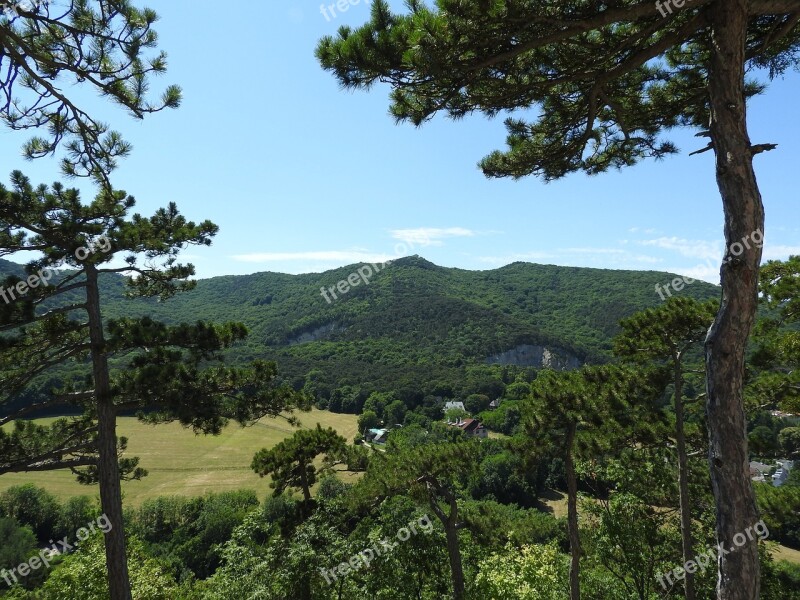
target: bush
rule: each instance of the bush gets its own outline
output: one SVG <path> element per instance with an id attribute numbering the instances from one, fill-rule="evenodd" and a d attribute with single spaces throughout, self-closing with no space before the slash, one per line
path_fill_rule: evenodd
<path id="1" fill-rule="evenodd" d="M 43 546 L 56 537 L 56 526 L 61 516 L 61 508 L 56 498 L 44 489 L 31 484 L 25 484 L 20 486 L 11 487 L 0 495 L 0 517 L 7 517 L 15 519 L 20 524 L 30 526 L 38 541 Z"/>
<path id="2" fill-rule="evenodd" d="M 77 530 L 96 520 L 100 516 L 99 510 L 88 496 L 70 497 L 62 506 L 56 522 L 55 529 L 56 530 L 54 539 L 61 539 L 65 536 L 72 538 Z"/>
<path id="3" fill-rule="evenodd" d="M 29 526 L 22 526 L 14 519 L 3 517 L 0 521 L 0 571 L 6 569 L 10 571 L 38 554 L 36 537 Z M 19 582 L 27 587 L 41 579 L 41 574 L 35 571 L 30 575 Z M 4 579 L 0 577 L 0 589 L 4 589 L 9 587 Z M 9 580 L 14 581 L 12 574 L 7 576 Z"/>

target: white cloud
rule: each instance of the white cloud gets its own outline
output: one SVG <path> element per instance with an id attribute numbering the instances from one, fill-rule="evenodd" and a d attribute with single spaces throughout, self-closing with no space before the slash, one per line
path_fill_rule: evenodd
<path id="1" fill-rule="evenodd" d="M 675 237 L 661 237 L 656 239 L 637 241 L 636 243 L 640 245 L 660 248 L 666 250 L 678 252 L 680 255 L 691 258 L 710 259 L 716 259 L 721 255 L 720 242 L 704 240 L 691 240 Z"/>
<path id="2" fill-rule="evenodd" d="M 692 267 L 671 267 L 663 269 L 665 272 L 679 274 L 677 275 L 687 276 L 693 279 L 707 282 L 716 285 L 720 285 L 720 260 L 715 264 L 709 261 L 704 265 L 696 265 Z"/>
<path id="3" fill-rule="evenodd" d="M 793 255 L 800 255 L 800 246 L 772 245 L 765 243 L 763 254 L 763 260 L 786 260 Z"/>
<path id="4" fill-rule="evenodd" d="M 472 237 L 476 235 L 474 231 L 460 227 L 442 228 L 428 228 L 422 227 L 414 229 L 404 229 L 392 230 L 391 234 L 393 238 L 413 245 L 430 246 L 442 246 L 443 242 L 440 240 L 456 237 Z"/>

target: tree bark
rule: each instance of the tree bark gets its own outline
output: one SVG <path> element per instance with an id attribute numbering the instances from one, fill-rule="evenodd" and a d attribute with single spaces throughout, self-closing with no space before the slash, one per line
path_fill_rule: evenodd
<path id="1" fill-rule="evenodd" d="M 726 259 L 721 267 L 722 297 L 720 309 L 706 340 L 707 382 L 707 411 L 709 434 L 709 456 L 711 480 L 717 508 L 716 539 L 723 549 L 718 558 L 717 600 L 758 600 L 760 579 L 757 543 L 751 542 L 735 549 L 733 538 L 757 522 L 757 509 L 749 474 L 748 453 L 743 397 L 743 381 L 746 344 L 753 324 L 757 306 L 758 276 L 762 251 L 750 239 L 756 231 L 763 235 L 764 211 L 752 164 L 753 155 L 747 130 L 744 86 L 745 43 L 748 19 L 748 0 L 717 0 L 709 9 L 712 30 L 709 67 L 710 131 L 716 157 L 716 177 L 723 203 L 725 219 Z"/>
<path id="2" fill-rule="evenodd" d="M 567 443 L 565 461 L 565 466 L 568 494 L 568 528 L 571 558 L 569 575 L 570 583 L 570 600 L 580 600 L 580 583 L 579 579 L 581 548 L 578 526 L 577 501 L 577 479 L 573 456 L 573 447 L 576 430 L 576 426 L 573 422 L 570 426 L 567 437 Z"/>
<path id="3" fill-rule="evenodd" d="M 96 397 L 98 425 L 98 475 L 100 491 L 101 507 L 109 521 L 111 528 L 104 536 L 110 600 L 132 600 L 127 561 L 116 431 L 116 415 L 110 388 L 110 381 L 101 313 L 97 269 L 92 265 L 87 263 L 85 270 L 87 281 L 87 305 L 93 373 Z"/>
<path id="4" fill-rule="evenodd" d="M 682 393 L 683 376 L 681 365 L 681 356 L 678 352 L 674 358 L 674 373 L 676 428 L 676 440 L 678 459 L 679 487 L 679 501 L 681 528 L 683 556 L 685 564 L 694 558 L 693 550 L 692 521 L 688 482 L 688 462 L 686 449 L 685 432 L 684 407 Z M 684 587 L 686 600 L 695 600 L 694 573 L 685 572 Z"/>
<path id="5" fill-rule="evenodd" d="M 453 589 L 453 600 L 465 600 L 465 587 L 458 532 L 452 513 L 449 520 L 444 524 L 446 536 L 448 553 L 451 569 Z"/>
<path id="6" fill-rule="evenodd" d="M 428 488 L 430 506 L 441 522 L 445 530 L 448 554 L 451 570 L 451 577 L 453 589 L 453 600 L 465 600 L 466 596 L 463 569 L 458 532 L 460 525 L 458 518 L 458 509 L 457 500 L 454 494 L 438 482 L 435 477 L 427 476 L 420 479 L 425 481 Z M 450 506 L 450 514 L 445 514 L 438 503 L 438 496 L 443 496 Z"/>
<path id="7" fill-rule="evenodd" d="M 311 499 L 310 487 L 308 481 L 307 471 L 308 465 L 301 462 L 300 465 L 300 473 L 301 485 L 305 503 L 308 504 Z"/>

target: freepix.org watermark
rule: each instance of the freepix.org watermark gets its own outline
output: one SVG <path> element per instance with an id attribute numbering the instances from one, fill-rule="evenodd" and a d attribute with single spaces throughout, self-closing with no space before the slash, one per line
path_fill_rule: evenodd
<path id="1" fill-rule="evenodd" d="M 686 5 L 691 3 L 693 0 L 666 0 L 662 3 L 661 0 L 657 0 L 655 4 L 657 9 L 660 13 L 665 18 L 673 13 L 672 5 L 673 6 L 678 9 L 682 8 Z"/>
<path id="2" fill-rule="evenodd" d="M 54 272 L 52 268 L 45 268 L 28 276 L 26 280 L 19 281 L 14 286 L 6 288 L 0 288 L 0 297 L 7 304 L 18 299 L 26 294 L 30 289 L 34 289 L 41 285 L 48 286 L 50 279 L 52 279 Z M 97 252 L 108 253 L 111 249 L 111 241 L 105 236 L 101 236 L 87 247 L 81 247 L 76 250 L 74 254 L 76 259 L 80 261 L 85 260 L 88 256 Z"/>
<path id="3" fill-rule="evenodd" d="M 337 292 L 341 295 L 347 294 L 351 288 L 359 286 L 362 282 L 366 285 L 370 285 L 370 279 L 376 274 L 383 270 L 391 260 L 383 263 L 365 264 L 352 273 L 345 279 L 341 280 L 335 285 L 327 288 L 321 287 L 321 295 L 329 304 L 338 299 Z M 407 240 L 408 244 L 404 243 L 397 243 L 394 248 L 395 254 L 395 259 L 403 257 L 411 250 L 415 248 L 414 241 Z M 427 246 L 432 242 L 424 233 L 419 236 L 422 247 Z"/>
<path id="4" fill-rule="evenodd" d="M 664 590 L 668 590 L 667 582 L 671 586 L 684 579 L 687 573 L 694 574 L 699 570 L 702 574 L 711 565 L 716 564 L 718 558 L 734 552 L 758 536 L 758 541 L 762 541 L 768 538 L 770 534 L 765 522 L 761 520 L 754 525 L 746 529 L 744 533 L 737 533 L 733 538 L 733 546 L 726 548 L 724 542 L 720 543 L 715 547 L 707 549 L 704 553 L 695 556 L 693 560 L 687 561 L 682 567 L 678 567 L 665 574 L 660 573 L 656 575 Z"/>
<path id="5" fill-rule="evenodd" d="M 10 570 L 2 569 L 0 575 L 10 587 L 19 582 L 19 577 L 23 578 L 43 567 L 49 567 L 51 561 L 54 556 L 71 552 L 98 530 L 97 528 L 106 535 L 111 531 L 112 525 L 108 517 L 104 514 L 84 527 L 78 529 L 75 535 L 78 541 L 70 544 L 68 535 L 56 542 L 49 540 L 52 547 L 48 547 L 41 550 L 38 555 L 32 557 L 27 561 Z"/>
<path id="6" fill-rule="evenodd" d="M 739 242 L 735 242 L 731 244 L 726 255 L 721 263 L 725 264 L 730 262 L 743 254 L 745 249 L 750 251 L 751 247 L 763 248 L 764 233 L 759 229 L 746 236 Z M 669 282 L 665 285 L 659 284 L 655 284 L 655 289 L 662 301 L 666 299 L 664 291 L 668 297 L 672 296 L 670 288 L 677 292 L 683 290 L 686 285 L 691 285 L 696 280 L 688 277 L 678 277 Z"/>
<path id="7" fill-rule="evenodd" d="M 398 546 L 400 542 L 408 541 L 411 536 L 419 533 L 418 529 L 429 535 L 433 529 L 433 524 L 427 514 L 402 528 L 396 534 L 397 541 L 382 540 L 371 547 L 363 550 L 359 553 L 351 556 L 349 560 L 329 569 L 319 568 L 321 573 L 329 585 L 338 579 L 337 572 L 342 576 L 369 567 L 371 562 L 377 557 L 384 556 L 394 551 Z"/>
<path id="8" fill-rule="evenodd" d="M 336 2 L 328 5 L 322 4 L 320 6 L 320 11 L 327 21 L 330 22 L 332 18 L 337 18 L 337 8 L 340 13 L 347 12 L 351 6 L 355 6 L 363 2 L 368 4 L 369 0 L 337 0 Z"/>

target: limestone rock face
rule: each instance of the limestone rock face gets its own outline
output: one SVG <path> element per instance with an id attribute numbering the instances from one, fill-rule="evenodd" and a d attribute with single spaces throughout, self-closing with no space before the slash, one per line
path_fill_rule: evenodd
<path id="1" fill-rule="evenodd" d="M 529 345 L 521 345 L 512 349 L 489 357 L 486 362 L 489 364 L 512 365 L 527 367 L 535 367 L 548 368 L 561 371 L 579 368 L 582 364 L 578 358 L 564 351 L 543 346 Z"/>

